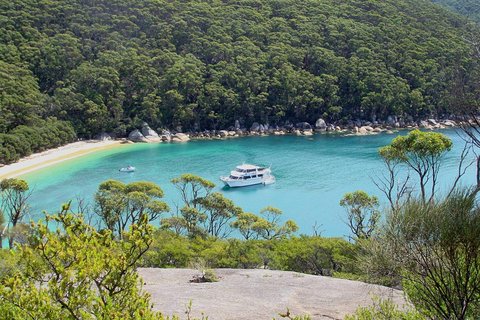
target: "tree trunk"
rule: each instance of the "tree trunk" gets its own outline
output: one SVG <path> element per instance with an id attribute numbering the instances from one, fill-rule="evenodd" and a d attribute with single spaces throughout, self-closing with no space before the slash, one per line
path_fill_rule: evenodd
<path id="1" fill-rule="evenodd" d="M 477 159 L 476 178 L 477 186 L 477 190 L 480 189 L 480 156 L 478 156 Z"/>

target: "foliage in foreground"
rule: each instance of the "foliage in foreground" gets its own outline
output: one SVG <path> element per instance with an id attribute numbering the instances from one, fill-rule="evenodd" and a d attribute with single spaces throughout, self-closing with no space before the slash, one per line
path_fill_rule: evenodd
<path id="1" fill-rule="evenodd" d="M 144 216 L 124 234 L 123 241 L 116 241 L 109 230 L 98 231 L 86 224 L 81 217 L 67 212 L 66 208 L 59 215 L 47 216 L 46 223 L 39 222 L 35 225 L 34 232 L 26 245 L 19 246 L 9 259 L 15 259 L 18 263 L 15 268 L 3 266 L 0 281 L 0 318 L 7 319 L 126 319 L 162 319 L 161 315 L 153 311 L 148 294 L 141 289 L 141 282 L 136 270 L 137 262 L 148 249 L 151 243 L 152 229 Z M 49 231 L 50 224 L 58 224 L 57 231 Z"/>
<path id="2" fill-rule="evenodd" d="M 447 198 L 435 203 L 426 203 L 421 199 L 410 200 L 398 210 L 388 215 L 383 231 L 373 240 L 376 244 L 372 255 L 371 265 L 379 260 L 384 262 L 388 265 L 393 266 L 392 270 L 397 270 L 401 277 L 403 289 L 418 311 L 428 317 L 446 319 L 472 319 L 477 316 L 480 306 L 480 209 L 476 200 L 476 193 L 469 190 L 455 192 Z"/>
<path id="3" fill-rule="evenodd" d="M 337 275 L 345 276 L 353 274 L 360 278 L 355 264 L 357 251 L 356 246 L 340 238 L 328 238 L 304 236 L 270 240 L 245 240 L 231 239 L 225 240 L 213 238 L 190 238 L 174 234 L 165 230 L 160 230 L 155 232 L 153 244 L 142 260 L 142 266 L 151 267 L 172 267 L 179 268 L 190 267 L 200 263 L 209 268 L 265 268 L 294 271 L 318 275 Z"/>
<path id="4" fill-rule="evenodd" d="M 359 307 L 354 314 L 345 316 L 345 320 L 426 320 L 426 318 L 416 311 L 411 309 L 401 309 L 396 306 L 391 300 L 382 300 L 376 299 L 375 303 L 371 306 L 367 307 Z"/>

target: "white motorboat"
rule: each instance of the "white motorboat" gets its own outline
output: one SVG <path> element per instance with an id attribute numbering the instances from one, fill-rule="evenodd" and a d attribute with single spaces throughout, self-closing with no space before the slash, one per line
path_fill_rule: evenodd
<path id="1" fill-rule="evenodd" d="M 130 165 L 126 167 L 124 167 L 119 169 L 120 172 L 135 172 L 136 168 L 134 166 L 130 166 Z"/>
<path id="2" fill-rule="evenodd" d="M 270 184 L 275 182 L 275 177 L 271 173 L 271 169 L 269 168 L 248 164 L 243 164 L 236 167 L 234 171 L 231 171 L 230 176 L 221 176 L 220 180 L 224 182 L 224 184 L 230 187 L 242 187 L 260 184 Z"/>

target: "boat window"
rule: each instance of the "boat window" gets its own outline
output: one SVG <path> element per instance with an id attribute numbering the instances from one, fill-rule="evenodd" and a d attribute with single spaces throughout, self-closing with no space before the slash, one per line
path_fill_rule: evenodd
<path id="1" fill-rule="evenodd" d="M 245 176 L 244 179 L 250 179 L 250 176 Z"/>
<path id="2" fill-rule="evenodd" d="M 263 177 L 263 174 L 259 174 L 258 177 Z"/>
<path id="3" fill-rule="evenodd" d="M 250 177 L 252 178 L 256 178 L 258 176 L 254 175 L 252 176 Z"/>

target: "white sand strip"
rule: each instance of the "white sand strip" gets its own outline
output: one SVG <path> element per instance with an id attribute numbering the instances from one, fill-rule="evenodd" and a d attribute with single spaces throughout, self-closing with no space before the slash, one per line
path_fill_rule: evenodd
<path id="1" fill-rule="evenodd" d="M 68 144 L 64 146 L 38 153 L 33 154 L 27 157 L 20 159 L 18 162 L 0 167 L 0 179 L 16 177 L 23 175 L 30 172 L 68 160 L 101 150 L 107 149 L 120 146 L 125 141 L 114 140 L 107 141 L 91 140 L 86 141 L 81 141 Z"/>

